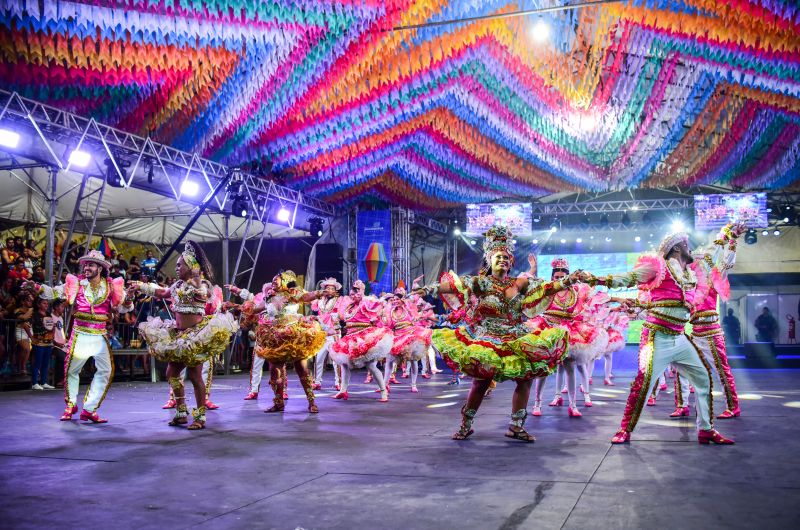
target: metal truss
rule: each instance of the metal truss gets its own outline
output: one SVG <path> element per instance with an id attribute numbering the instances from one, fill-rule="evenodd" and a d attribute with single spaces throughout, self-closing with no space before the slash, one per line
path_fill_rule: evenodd
<path id="1" fill-rule="evenodd" d="M 565 202 L 545 203 L 536 203 L 532 205 L 532 213 L 543 215 L 564 215 L 621 212 L 638 210 L 649 211 L 671 210 L 675 211 L 688 209 L 693 207 L 693 198 L 671 198 L 667 199 L 653 199 L 587 202 L 579 202 L 569 203 Z"/>
<path id="2" fill-rule="evenodd" d="M 69 160 L 69 153 L 82 148 L 101 151 L 109 159 L 109 166 L 120 178 L 124 187 L 135 187 L 179 200 L 193 202 L 182 195 L 181 185 L 192 176 L 205 182 L 209 191 L 233 169 L 252 202 L 251 207 L 256 208 L 256 201 L 273 201 L 298 207 L 331 218 L 337 213 L 334 206 L 273 182 L 208 159 L 96 122 L 93 118 L 86 118 L 21 96 L 17 93 L 0 90 L 0 123 L 21 130 L 29 130 L 41 139 L 41 146 L 29 141 L 14 152 L 21 156 L 66 170 L 83 172 Z M 223 213 L 228 195 L 226 190 L 223 196 L 214 198 L 217 210 Z M 133 162 L 132 167 L 126 171 L 122 161 Z M 157 176 L 161 185 L 154 185 L 153 180 Z M 105 170 L 98 166 L 104 175 Z"/>
<path id="3" fill-rule="evenodd" d="M 248 216 L 240 244 L 241 244 L 233 271 L 230 277 L 230 283 L 251 290 L 251 285 L 262 246 L 263 240 L 268 227 L 268 222 L 271 205 L 266 206 L 262 204 L 260 209 L 256 210 L 256 214 Z M 257 239 L 256 247 L 254 252 L 247 248 L 247 242 Z M 258 221 L 263 224 L 260 228 L 254 222 L 258 216 Z M 223 254 L 228 254 L 228 249 L 223 249 Z M 242 283 L 246 276 L 246 283 Z"/>
<path id="4" fill-rule="evenodd" d="M 87 186 L 90 176 L 86 173 L 82 178 L 78 195 L 73 209 L 73 213 L 69 223 L 68 233 L 61 252 L 61 257 L 56 278 L 60 279 L 66 264 L 66 259 L 70 251 L 74 249 L 77 245 L 73 240 L 76 226 L 80 226 L 83 233 L 87 234 L 87 246 L 91 244 L 92 239 L 107 183 L 105 179 L 99 179 L 101 183 L 99 187 L 93 190 L 89 191 Z M 91 217 L 87 216 L 82 212 L 84 204 L 95 194 L 97 194 L 96 205 L 92 212 Z"/>
<path id="5" fill-rule="evenodd" d="M 410 226 L 413 221 L 414 215 L 406 209 L 401 207 L 391 208 L 391 238 L 392 244 L 391 253 L 392 285 L 396 287 L 401 279 L 408 284 L 411 280 L 410 275 L 410 255 L 411 249 L 410 230 Z"/>

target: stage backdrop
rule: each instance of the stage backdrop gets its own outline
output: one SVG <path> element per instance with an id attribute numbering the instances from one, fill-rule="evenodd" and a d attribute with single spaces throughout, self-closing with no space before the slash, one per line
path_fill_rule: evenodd
<path id="1" fill-rule="evenodd" d="M 369 291 L 377 295 L 383 292 L 390 292 L 395 288 L 392 284 L 391 263 L 391 213 L 389 210 L 367 211 L 358 212 L 357 219 L 357 278 L 369 284 Z"/>
<path id="2" fill-rule="evenodd" d="M 768 308 L 777 322 L 777 332 L 774 338 L 774 344 L 797 344 L 797 322 L 800 317 L 800 295 L 794 294 L 748 294 L 746 300 L 746 321 L 740 322 L 745 334 L 746 342 L 757 342 L 756 336 L 755 319 L 762 314 L 764 307 Z"/>

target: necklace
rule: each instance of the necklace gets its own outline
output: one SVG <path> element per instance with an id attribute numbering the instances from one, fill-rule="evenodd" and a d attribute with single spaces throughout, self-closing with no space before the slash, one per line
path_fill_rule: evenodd
<path id="1" fill-rule="evenodd" d="M 563 297 L 560 292 L 553 298 L 557 306 L 564 310 L 571 308 L 575 303 L 577 299 L 577 296 L 575 292 L 572 288 L 568 288 L 565 292 L 565 294 Z"/>

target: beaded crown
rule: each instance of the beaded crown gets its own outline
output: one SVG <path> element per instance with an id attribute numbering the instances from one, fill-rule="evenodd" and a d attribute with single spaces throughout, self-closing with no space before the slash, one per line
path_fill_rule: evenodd
<path id="1" fill-rule="evenodd" d="M 484 233 L 485 238 L 483 244 L 484 255 L 488 258 L 494 253 L 500 251 L 505 251 L 512 255 L 515 249 L 515 244 L 513 238 L 513 234 L 509 228 L 504 226 L 494 226 Z"/>

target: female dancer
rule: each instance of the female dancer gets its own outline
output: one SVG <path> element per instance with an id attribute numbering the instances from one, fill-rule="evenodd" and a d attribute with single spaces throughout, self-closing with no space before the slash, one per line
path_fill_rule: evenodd
<path id="1" fill-rule="evenodd" d="M 532 318 L 548 306 L 553 295 L 573 283 L 573 276 L 547 283 L 535 279 L 510 277 L 509 272 L 513 264 L 514 237 L 508 228 L 496 226 L 486 232 L 483 246 L 485 263 L 479 275 L 460 277 L 452 272 L 445 274 L 439 282 L 418 290 L 418 295 L 438 293 L 449 308 L 456 310 L 474 295 L 478 303 L 466 318 L 467 324 L 454 330 L 445 328 L 434 330 L 432 339 L 435 346 L 449 362 L 455 364 L 465 373 L 473 377 L 473 383 L 466 403 L 462 409 L 462 421 L 460 429 L 453 435 L 453 439 L 462 440 L 473 434 L 472 424 L 477 411 L 492 381 L 515 380 L 516 387 L 512 401 L 511 421 L 505 436 L 527 442 L 536 440 L 524 428 L 532 379 L 552 373 L 556 367 L 567 355 L 566 331 L 562 328 L 548 328 L 538 332 L 532 332 L 522 324 L 523 314 Z M 529 261 L 535 262 L 535 256 L 529 256 Z"/>
<path id="2" fill-rule="evenodd" d="M 434 307 L 429 303 L 419 296 L 412 294 L 409 299 L 414 303 L 416 308 L 418 317 L 415 324 L 429 329 L 438 322 L 437 316 L 434 312 Z M 428 379 L 433 375 L 442 371 L 436 367 L 436 363 L 435 350 L 431 344 L 422 359 L 422 370 L 420 374 L 423 378 Z M 408 365 L 403 374 L 404 379 L 408 374 Z M 416 282 L 423 277 L 414 281 Z"/>
<path id="3" fill-rule="evenodd" d="M 350 296 L 341 297 L 335 310 L 345 324 L 345 335 L 335 342 L 331 350 L 331 356 L 341 369 L 341 390 L 333 398 L 348 400 L 348 389 L 352 368 L 366 366 L 377 384 L 381 394 L 380 402 L 388 402 L 388 389 L 381 374 L 376 365 L 378 360 L 386 359 L 390 354 L 393 342 L 393 335 L 392 331 L 380 325 L 382 304 L 378 301 L 364 297 L 365 284 L 358 279 L 353 285 Z"/>
<path id="4" fill-rule="evenodd" d="M 562 406 L 563 399 L 559 391 L 562 387 L 564 376 L 566 376 L 569 400 L 568 417 L 582 417 L 576 405 L 577 384 L 576 379 L 576 370 L 581 374 L 584 384 L 588 387 L 588 377 L 586 367 L 588 361 L 593 359 L 600 346 L 605 340 L 605 335 L 600 333 L 597 328 L 586 323 L 578 318 L 585 308 L 592 294 L 591 288 L 584 284 L 571 285 L 553 296 L 544 313 L 526 322 L 526 326 L 533 331 L 543 331 L 549 328 L 560 327 L 568 333 L 569 353 L 563 363 L 559 365 L 557 370 L 556 395 L 550 406 Z M 562 258 L 557 258 L 552 261 L 551 281 L 560 281 L 569 276 L 569 262 Z M 536 379 L 535 398 L 532 414 L 541 417 L 541 399 L 547 374 Z M 591 406 L 591 399 L 588 393 L 588 388 L 585 387 L 584 402 L 587 407 Z"/>
<path id="5" fill-rule="evenodd" d="M 270 284 L 266 285 L 262 292 L 263 297 L 246 302 L 242 307 L 243 312 L 258 320 L 256 335 L 257 346 L 255 353 L 269 362 L 270 372 L 270 385 L 274 391 L 273 406 L 264 411 L 268 413 L 281 412 L 285 409 L 286 364 L 292 363 L 303 387 L 308 401 L 308 413 L 318 413 L 313 390 L 313 381 L 305 361 L 316 354 L 326 340 L 326 334 L 316 318 L 301 316 L 297 311 L 297 304 L 314 300 L 321 296 L 321 291 L 307 292 L 297 287 L 297 279 L 295 273 L 289 270 L 276 275 Z M 229 287 L 234 294 L 238 294 L 242 291 L 234 286 Z M 250 293 L 242 293 L 246 296 Z"/>
<path id="6" fill-rule="evenodd" d="M 326 360 L 330 354 L 330 350 L 334 342 L 340 337 L 339 320 L 334 310 L 339 299 L 339 292 L 343 286 L 334 278 L 327 278 L 321 282 L 320 286 L 323 293 L 322 297 L 312 302 L 312 310 L 317 313 L 317 317 L 326 333 L 326 341 L 315 356 L 315 365 L 314 390 L 320 390 L 322 386 L 322 379 Z M 334 386 L 336 390 L 340 390 L 340 371 L 334 363 Z"/>
<path id="7" fill-rule="evenodd" d="M 203 250 L 197 243 L 188 240 L 176 266 L 176 274 L 179 279 L 168 288 L 163 288 L 153 283 L 132 282 L 130 288 L 158 298 L 170 298 L 172 310 L 175 316 L 175 320 L 163 320 L 158 316 L 138 325 L 140 332 L 147 342 L 151 354 L 158 359 L 167 362 L 167 377 L 177 404 L 175 416 L 169 423 L 172 427 L 188 424 L 188 411 L 185 401 L 184 387 L 179 373 L 187 367 L 187 376 L 192 383 L 197 407 L 192 410 L 193 423 L 187 428 L 194 430 L 206 428 L 206 390 L 202 372 L 203 363 L 220 355 L 227 348 L 231 337 L 238 329 L 238 324 L 232 315 L 227 313 L 206 314 L 206 305 L 213 296 L 214 291 L 212 270 Z"/>
<path id="8" fill-rule="evenodd" d="M 386 362 L 384 379 L 388 380 L 395 362 L 407 362 L 409 367 L 411 378 L 411 393 L 417 393 L 418 361 L 424 358 L 431 343 L 432 332 L 429 328 L 416 324 L 419 320 L 419 316 L 416 312 L 416 306 L 412 300 L 405 298 L 406 290 L 401 287 L 394 291 L 394 296 L 389 299 L 388 307 L 384 315 L 384 321 L 387 328 L 392 330 L 394 337 L 393 344 Z"/>

